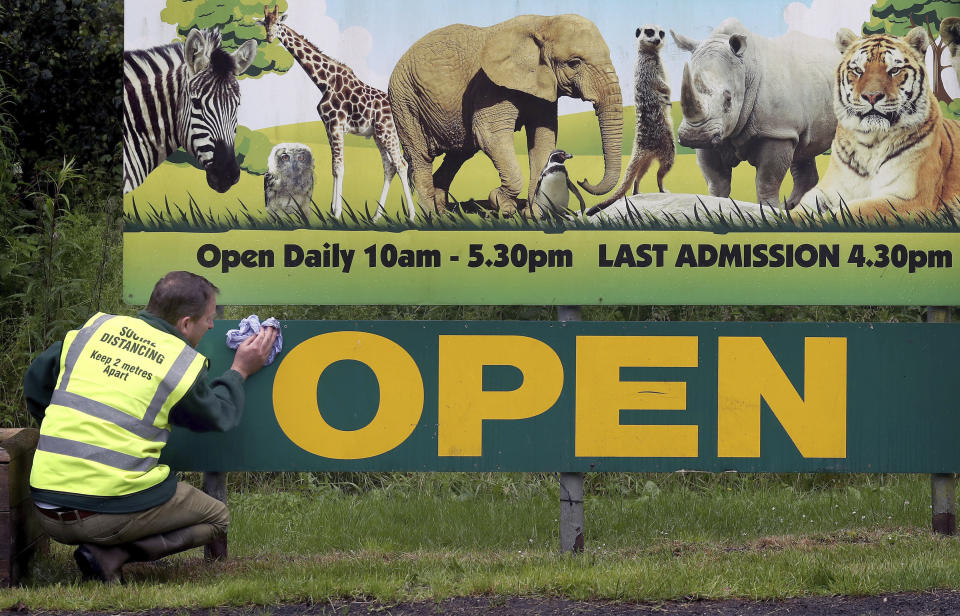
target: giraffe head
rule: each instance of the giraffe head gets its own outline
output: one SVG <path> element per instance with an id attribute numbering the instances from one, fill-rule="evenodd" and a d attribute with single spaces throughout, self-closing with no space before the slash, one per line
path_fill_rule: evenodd
<path id="1" fill-rule="evenodd" d="M 264 27 L 266 32 L 266 41 L 270 43 L 277 38 L 278 24 L 286 19 L 287 14 L 279 15 L 279 7 L 278 5 L 271 11 L 266 4 L 264 7 L 264 19 L 256 22 Z"/>

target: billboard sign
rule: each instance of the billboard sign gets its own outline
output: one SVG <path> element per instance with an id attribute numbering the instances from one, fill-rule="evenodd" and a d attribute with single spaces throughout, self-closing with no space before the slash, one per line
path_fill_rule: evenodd
<path id="1" fill-rule="evenodd" d="M 156 280 L 172 268 L 201 273 L 221 288 L 224 303 L 549 304 L 651 303 L 668 304 L 958 304 L 960 161 L 951 144 L 960 142 L 960 87 L 940 25 L 952 9 L 943 3 L 921 1 L 904 8 L 891 0 L 772 2 L 756 0 L 657 3 L 638 11 L 635 3 L 537 0 L 486 3 L 272 0 L 265 5 L 239 0 L 130 0 L 125 6 L 124 281 L 126 301 L 143 304 Z"/>
<path id="2" fill-rule="evenodd" d="M 955 410 L 960 384 L 953 376 L 960 325 L 903 324 L 516 322 L 381 322 L 294 321 L 283 324 L 285 352 L 247 382 L 246 410 L 241 425 L 228 433 L 198 434 L 176 429 L 161 459 L 179 470 L 470 471 L 606 471 L 877 472 L 950 473 L 960 471 L 960 449 L 955 445 L 960 419 Z M 211 359 L 213 375 L 229 367 L 234 354 L 223 344 L 224 333 L 236 324 L 219 320 L 198 349 Z"/>

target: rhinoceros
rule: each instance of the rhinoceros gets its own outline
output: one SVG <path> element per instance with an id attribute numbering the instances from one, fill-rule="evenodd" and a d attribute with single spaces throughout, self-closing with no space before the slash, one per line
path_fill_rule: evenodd
<path id="1" fill-rule="evenodd" d="M 837 124 L 832 99 L 832 84 L 841 56 L 833 42 L 794 32 L 772 39 L 753 33 L 736 19 L 726 19 L 704 41 L 696 41 L 670 30 L 678 46 L 692 53 L 690 61 L 684 66 L 681 96 L 683 119 L 678 131 L 679 144 L 696 149 L 698 163 L 712 196 L 729 197 L 732 168 L 745 160 L 757 169 L 756 184 L 758 203 L 779 204 L 779 189 L 789 167 L 795 185 L 785 204 L 790 209 L 819 181 L 814 157 L 830 148 Z"/>

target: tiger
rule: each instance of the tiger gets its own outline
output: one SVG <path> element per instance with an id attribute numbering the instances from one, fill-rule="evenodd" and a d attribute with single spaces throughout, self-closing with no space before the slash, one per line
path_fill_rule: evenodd
<path id="1" fill-rule="evenodd" d="M 821 181 L 801 199 L 800 206 L 812 211 L 847 209 L 857 219 L 876 223 L 880 218 L 907 217 L 933 213 L 944 204 L 955 208 L 960 192 L 960 159 L 956 150 L 960 142 L 960 122 L 943 118 L 925 69 L 924 54 L 931 41 L 923 27 L 916 27 L 903 37 L 884 34 L 860 37 L 846 28 L 838 32 L 836 40 L 842 56 L 834 84 L 834 107 L 838 122 L 827 169 Z"/>

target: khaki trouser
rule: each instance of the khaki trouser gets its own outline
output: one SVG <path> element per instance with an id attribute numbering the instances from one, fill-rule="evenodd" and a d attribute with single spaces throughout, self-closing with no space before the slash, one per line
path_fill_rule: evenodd
<path id="1" fill-rule="evenodd" d="M 204 545 L 226 531 L 229 523 L 229 512 L 225 504 L 184 482 L 179 482 L 174 496 L 164 504 L 143 511 L 120 514 L 98 513 L 79 520 L 61 521 L 37 513 L 41 526 L 52 538 L 61 543 L 74 545 L 82 543 L 90 543 L 109 546 L 129 543 L 145 537 L 191 526 L 195 545 Z"/>

